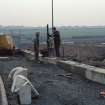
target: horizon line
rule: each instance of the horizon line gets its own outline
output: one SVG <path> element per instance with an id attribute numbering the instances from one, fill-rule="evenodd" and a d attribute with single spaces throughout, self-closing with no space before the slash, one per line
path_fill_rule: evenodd
<path id="1" fill-rule="evenodd" d="M 58 25 L 53 27 L 105 27 L 105 25 L 62 25 L 60 26 Z M 30 27 L 35 28 L 46 27 L 47 25 L 48 24 L 42 26 L 38 25 L 40 26 L 30 26 L 18 25 L 0 25 L 0 27 Z M 51 26 L 50 27 L 51 29 Z"/>

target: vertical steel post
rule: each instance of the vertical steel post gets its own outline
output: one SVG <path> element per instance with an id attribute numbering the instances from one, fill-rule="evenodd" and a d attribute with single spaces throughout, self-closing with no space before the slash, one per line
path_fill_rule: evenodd
<path id="1" fill-rule="evenodd" d="M 39 61 L 39 37 L 40 33 L 38 32 L 36 32 L 36 37 L 34 41 L 34 46 L 35 58 L 36 61 Z"/>
<path id="2" fill-rule="evenodd" d="M 52 0 L 52 29 L 54 26 L 54 1 Z"/>
<path id="3" fill-rule="evenodd" d="M 19 30 L 19 47 L 21 50 L 21 39 L 22 33 L 20 32 L 22 32 L 20 28 Z"/>
<path id="4" fill-rule="evenodd" d="M 52 0 L 52 36 L 53 38 L 53 33 L 54 21 L 54 0 Z M 52 53 L 54 56 L 54 49 L 52 47 Z"/>
<path id="5" fill-rule="evenodd" d="M 49 25 L 47 23 L 47 45 L 48 55 L 49 57 L 49 51 L 50 45 L 49 42 L 50 44 L 49 39 Z"/>

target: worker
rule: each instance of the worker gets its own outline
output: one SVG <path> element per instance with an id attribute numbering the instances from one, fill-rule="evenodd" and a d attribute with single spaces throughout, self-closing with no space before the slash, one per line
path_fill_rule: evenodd
<path id="1" fill-rule="evenodd" d="M 52 56 L 53 54 L 54 43 L 53 38 L 50 34 L 49 41 L 49 56 Z"/>
<path id="2" fill-rule="evenodd" d="M 60 48 L 60 32 L 56 30 L 56 27 L 54 27 L 52 28 L 54 41 L 54 45 L 56 56 L 56 57 L 60 57 L 60 50 L 59 52 Z"/>

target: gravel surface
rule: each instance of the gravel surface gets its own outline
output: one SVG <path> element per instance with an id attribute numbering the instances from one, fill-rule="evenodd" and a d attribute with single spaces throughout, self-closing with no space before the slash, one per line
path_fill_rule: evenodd
<path id="1" fill-rule="evenodd" d="M 39 92 L 40 93 L 40 97 L 37 99 L 36 100 L 34 96 L 33 98 L 32 105 L 105 105 L 105 98 L 101 98 L 99 97 L 99 93 L 100 91 L 105 89 L 105 86 L 86 80 L 79 76 L 75 74 L 72 74 L 72 78 L 67 78 L 63 76 L 56 76 L 62 74 L 66 74 L 66 72 L 62 69 L 56 66 L 57 65 L 45 64 L 37 64 L 33 62 L 28 61 L 24 58 L 20 57 L 17 58 L 14 58 L 10 60 L 6 61 L 0 61 L 0 76 L 1 74 L 3 78 L 5 83 L 7 94 L 9 102 L 9 105 L 19 105 L 18 102 L 16 94 L 12 95 L 10 91 L 11 83 L 12 82 L 7 82 L 7 76 L 11 69 L 12 69 L 17 66 L 22 66 L 27 67 L 30 71 L 30 78 L 32 82 L 35 87 Z"/>

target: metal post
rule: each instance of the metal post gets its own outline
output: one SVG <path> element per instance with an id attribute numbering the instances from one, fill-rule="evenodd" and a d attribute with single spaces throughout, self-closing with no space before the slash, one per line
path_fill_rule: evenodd
<path id="1" fill-rule="evenodd" d="M 64 44 L 63 44 L 62 48 L 63 52 L 62 50 L 63 54 L 63 59 L 65 57 L 65 53 Z"/>
<path id="2" fill-rule="evenodd" d="M 21 38 L 22 34 L 21 31 L 22 33 L 21 29 L 17 30 L 19 31 L 19 50 L 21 47 Z"/>
<path id="3" fill-rule="evenodd" d="M 53 33 L 54 21 L 54 0 L 52 0 L 52 36 L 53 38 Z M 52 53 L 54 56 L 54 51 L 52 47 L 51 50 L 52 48 Z"/>
<path id="4" fill-rule="evenodd" d="M 50 45 L 49 42 L 50 44 L 49 39 L 49 25 L 47 23 L 47 45 L 48 55 L 49 57 L 49 51 Z"/>
<path id="5" fill-rule="evenodd" d="M 38 32 L 36 32 L 36 37 L 34 41 L 34 46 L 35 58 L 36 61 L 39 61 L 39 37 L 40 33 Z"/>
<path id="6" fill-rule="evenodd" d="M 54 1 L 52 0 L 52 29 L 54 26 Z"/>

